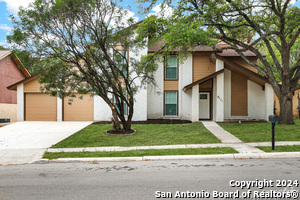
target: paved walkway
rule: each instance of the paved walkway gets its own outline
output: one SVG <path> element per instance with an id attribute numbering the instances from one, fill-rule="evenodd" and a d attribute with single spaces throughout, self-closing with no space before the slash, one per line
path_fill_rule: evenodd
<path id="1" fill-rule="evenodd" d="M 25 122 L 17 122 L 0 128 L 0 164 L 18 164 L 29 163 L 41 158 L 46 150 L 54 144 L 68 137 L 78 131 L 82 129 L 93 122 L 29 122 Z"/>
<path id="2" fill-rule="evenodd" d="M 224 143 L 238 151 L 240 153 L 246 153 L 244 154 L 251 153 L 263 153 L 263 151 L 253 146 L 250 146 L 244 143 L 239 139 L 230 133 L 225 130 L 221 127 L 215 122 L 209 121 L 202 121 L 203 125 L 213 134 L 218 138 L 220 139 L 222 143 Z"/>

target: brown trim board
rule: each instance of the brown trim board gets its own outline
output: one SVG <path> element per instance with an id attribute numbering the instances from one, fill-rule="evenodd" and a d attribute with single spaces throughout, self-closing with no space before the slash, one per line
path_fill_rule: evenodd
<path id="1" fill-rule="evenodd" d="M 185 91 L 192 88 L 194 86 L 198 84 L 200 84 L 206 81 L 207 81 L 212 78 L 222 73 L 224 73 L 224 69 L 220 70 L 212 74 L 205 77 L 194 82 L 190 84 L 185 86 L 183 89 L 183 91 Z"/>
<path id="2" fill-rule="evenodd" d="M 236 63 L 231 61 L 228 59 L 221 56 L 217 54 L 216 53 L 216 58 L 220 60 L 221 60 L 227 64 L 224 67 L 232 71 L 234 71 L 244 76 L 248 79 L 262 86 L 266 85 L 265 84 L 265 83 L 269 83 L 268 79 L 264 77 L 263 77 L 256 73 Z"/>

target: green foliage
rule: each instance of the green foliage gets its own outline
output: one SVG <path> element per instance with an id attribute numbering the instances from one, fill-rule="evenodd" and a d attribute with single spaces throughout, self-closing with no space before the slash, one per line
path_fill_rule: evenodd
<path id="1" fill-rule="evenodd" d="M 203 126 L 202 123 L 192 123 L 188 124 L 134 124 L 132 128 L 136 130 L 136 133 L 132 135 L 108 135 L 104 132 L 109 129 L 110 125 L 93 125 L 89 126 L 57 144 L 52 147 L 55 148 L 61 148 L 84 147 L 118 146 L 143 146 L 164 145 L 187 144 L 193 144 L 220 143 L 220 140 L 218 139 Z"/>
<path id="2" fill-rule="evenodd" d="M 262 146 L 256 147 L 266 152 L 300 152 L 300 145 L 285 145 L 283 146 L 275 146 L 275 151 L 274 149 L 273 151 L 271 146 Z"/>
<path id="3" fill-rule="evenodd" d="M 271 131 L 271 123 L 243 123 L 242 124 L 236 123 L 219 123 L 220 126 L 240 139 L 245 142 L 271 142 L 272 138 Z M 275 128 L 275 141 L 300 141 L 300 136 L 299 132 L 300 124 L 300 119 L 295 119 L 295 125 L 276 125 Z"/>
<path id="4" fill-rule="evenodd" d="M 124 129 L 130 129 L 130 123 L 133 113 L 133 104 L 134 100 L 133 96 L 142 85 L 140 82 L 144 83 L 153 81 L 152 73 L 154 69 L 153 66 L 141 65 L 141 62 L 133 56 L 128 59 L 125 54 L 121 55 L 117 49 L 130 50 L 131 55 L 137 54 L 143 46 L 137 46 L 134 36 L 135 23 L 133 18 L 128 16 L 128 10 L 123 9 L 117 5 L 118 1 L 110 0 L 35 0 L 28 8 L 19 10 L 18 17 L 11 16 L 14 24 L 13 33 L 7 39 L 18 49 L 17 53 L 23 58 L 25 63 L 29 65 L 31 73 L 41 76 L 40 81 L 44 86 L 41 88 L 44 92 L 63 97 L 68 96 L 74 96 L 74 93 L 90 93 L 98 95 L 107 103 L 112 110 L 113 116 L 117 124 L 117 128 L 120 129 L 119 122 L 120 118 Z M 127 119 L 125 119 L 123 105 L 129 106 L 129 113 Z M 121 66 L 117 57 L 121 57 L 124 61 Z M 114 109 L 116 104 L 120 108 L 118 112 Z M 112 96 L 118 97 L 114 103 Z M 137 85 L 136 79 L 140 80 Z M 126 90 L 125 96 L 122 91 Z"/>
<path id="5" fill-rule="evenodd" d="M 3 46 L 0 45 L 0 50 L 7 50 L 7 48 Z"/>

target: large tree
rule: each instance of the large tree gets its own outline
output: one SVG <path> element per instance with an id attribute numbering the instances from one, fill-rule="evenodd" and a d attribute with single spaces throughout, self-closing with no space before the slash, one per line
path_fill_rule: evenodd
<path id="1" fill-rule="evenodd" d="M 299 80 L 300 78 L 300 57 L 297 48 L 294 47 L 300 33 L 300 9 L 297 7 L 291 7 L 291 0 L 240 0 L 236 1 L 228 0 L 178 0 L 175 4 L 168 0 L 156 1 L 158 0 L 139 0 L 142 8 L 147 1 L 151 5 L 143 8 L 144 12 L 148 13 L 157 2 L 164 2 L 161 5 L 163 10 L 165 6 L 174 8 L 173 16 L 168 18 L 152 16 L 146 19 L 139 29 L 140 38 L 150 36 L 148 41 L 149 45 L 155 45 L 161 40 L 166 41 L 161 48 L 160 54 L 169 51 L 175 48 L 179 49 L 180 54 L 185 55 L 190 47 L 194 47 L 197 45 L 205 45 L 214 46 L 219 40 L 224 42 L 229 45 L 219 50 L 231 49 L 235 50 L 246 62 L 258 70 L 262 75 L 268 79 L 279 99 L 280 105 L 280 113 L 279 124 L 294 124 L 292 108 L 292 102 L 294 91 L 300 88 Z M 245 51 L 252 51 L 260 61 L 261 65 L 255 63 L 250 60 L 244 55 Z M 265 53 L 258 49 L 264 44 Z M 276 81 L 276 75 L 278 73 L 281 84 Z M 271 56 L 266 58 L 265 54 Z M 156 57 L 150 54 L 149 57 Z"/>
<path id="2" fill-rule="evenodd" d="M 17 17 L 11 17 L 14 24 L 13 33 L 7 38 L 16 48 L 29 52 L 34 59 L 33 66 L 36 73 L 41 76 L 40 80 L 44 85 L 42 91 L 62 97 L 71 96 L 73 98 L 75 93 L 86 94 L 92 94 L 99 95 L 107 104 L 111 108 L 113 125 L 115 130 L 120 131 L 124 130 L 129 131 L 131 127 L 131 121 L 133 116 L 134 100 L 134 96 L 143 82 L 144 81 L 152 81 L 151 74 L 154 69 L 145 64 L 141 65 L 139 59 L 135 59 L 139 49 L 136 45 L 134 39 L 134 30 L 136 26 L 133 18 L 129 16 L 130 13 L 117 5 L 118 2 L 109 0 L 36 0 L 27 8 L 21 8 Z M 126 107 L 128 107 L 128 112 L 126 117 Z M 128 58 L 128 51 L 130 51 L 130 58 Z"/>

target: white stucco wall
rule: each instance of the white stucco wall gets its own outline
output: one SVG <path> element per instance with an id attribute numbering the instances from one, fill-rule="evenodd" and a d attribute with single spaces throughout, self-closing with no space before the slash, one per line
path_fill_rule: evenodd
<path id="1" fill-rule="evenodd" d="M 132 120 L 135 121 L 143 121 L 147 120 L 147 96 L 147 84 L 142 85 L 141 80 L 139 79 L 137 79 L 134 81 L 136 86 L 140 86 L 139 87 L 138 93 L 134 94 L 134 111 Z M 139 60 L 142 56 L 147 55 L 148 51 L 148 48 L 144 48 L 133 51 L 129 50 L 129 58 L 133 58 L 137 60 Z M 136 76 L 135 72 L 134 71 L 133 76 Z"/>
<path id="2" fill-rule="evenodd" d="M 134 110 L 133 121 L 143 121 L 147 120 L 147 90 L 146 86 L 142 88 L 140 88 L 140 89 L 134 96 L 135 101 L 134 102 Z"/>
<path id="3" fill-rule="evenodd" d="M 94 97 L 94 121 L 110 121 L 112 116 L 111 110 L 109 106 L 107 104 L 100 96 L 96 95 Z"/>
<path id="4" fill-rule="evenodd" d="M 265 86 L 265 105 L 266 103 L 265 110 L 265 114 L 264 116 L 265 120 L 268 120 L 269 115 L 273 115 L 274 107 L 274 92 L 272 86 L 270 84 L 266 83 Z"/>
<path id="5" fill-rule="evenodd" d="M 227 69 L 225 69 L 224 72 L 224 119 L 226 119 L 230 118 L 231 114 L 231 71 Z"/>
<path id="6" fill-rule="evenodd" d="M 224 73 L 223 73 L 216 75 L 216 112 L 216 116 L 215 120 L 218 122 L 220 122 L 224 121 L 224 105 L 225 97 L 224 99 L 225 89 L 225 82 Z M 224 69 L 224 62 L 218 59 L 216 61 L 216 71 L 218 71 L 222 69 Z"/>
<path id="7" fill-rule="evenodd" d="M 182 89 L 193 81 L 192 77 L 193 69 L 193 57 L 191 53 L 184 62 L 179 64 L 179 86 L 178 90 L 179 94 L 179 117 L 184 120 L 192 120 L 192 109 L 193 109 L 191 105 L 192 103 L 192 91 L 191 89 L 184 92 Z"/>
<path id="8" fill-rule="evenodd" d="M 57 121 L 62 121 L 62 120 L 63 112 L 62 114 L 63 110 L 62 99 L 59 97 L 57 97 Z"/>
<path id="9" fill-rule="evenodd" d="M 21 84 L 17 86 L 17 120 L 20 121 L 24 121 L 24 86 L 25 85 Z"/>
<path id="10" fill-rule="evenodd" d="M 192 92 L 192 102 L 190 106 L 192 107 L 192 117 L 191 121 L 196 122 L 194 121 L 199 121 L 199 84 L 198 84 L 194 86 L 193 85 Z"/>
<path id="11" fill-rule="evenodd" d="M 147 102 L 147 118 L 149 119 L 153 119 L 162 118 L 163 116 L 163 107 L 164 87 L 164 71 L 163 64 L 161 61 L 159 64 L 158 62 L 158 67 L 155 73 L 154 74 L 154 78 L 156 81 L 156 86 L 154 86 L 150 84 L 148 84 L 147 89 L 147 97 L 148 95 Z"/>
<path id="12" fill-rule="evenodd" d="M 248 81 L 248 118 L 251 119 L 263 120 L 264 118 L 266 105 L 265 98 L 265 91 L 261 88 L 263 87 L 249 80 Z"/>
<path id="13" fill-rule="evenodd" d="M 215 76 L 213 79 L 213 113 L 212 120 L 215 121 L 216 121 L 216 106 L 217 98 L 216 94 L 217 88 L 217 80 Z"/>

